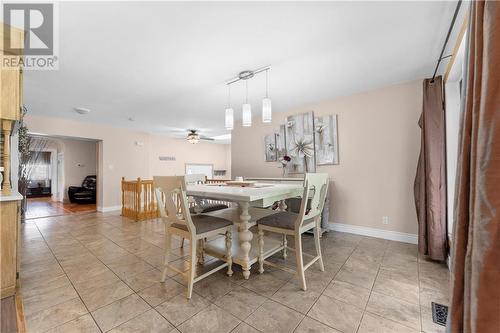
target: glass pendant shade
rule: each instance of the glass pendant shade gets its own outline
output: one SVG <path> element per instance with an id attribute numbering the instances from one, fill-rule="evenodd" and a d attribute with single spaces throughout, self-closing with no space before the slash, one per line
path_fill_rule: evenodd
<path id="1" fill-rule="evenodd" d="M 272 114 L 271 99 L 267 97 L 262 100 L 262 119 L 263 123 L 270 123 L 272 120 Z"/>
<path id="2" fill-rule="evenodd" d="M 242 107 L 242 126 L 245 127 L 250 127 L 252 123 L 251 105 L 247 103 L 244 103 Z"/>
<path id="3" fill-rule="evenodd" d="M 232 108 L 226 108 L 225 113 L 225 128 L 228 130 L 232 130 L 234 126 L 234 113 Z"/>

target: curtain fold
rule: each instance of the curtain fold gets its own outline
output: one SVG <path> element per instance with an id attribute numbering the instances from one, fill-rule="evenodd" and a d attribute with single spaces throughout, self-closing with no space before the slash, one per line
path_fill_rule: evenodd
<path id="1" fill-rule="evenodd" d="M 421 128 L 421 147 L 414 187 L 414 192 L 418 223 L 418 249 L 421 254 L 428 255 L 430 259 L 444 261 L 447 257 L 448 252 L 447 241 L 446 203 L 446 176 L 445 145 L 445 120 L 443 104 L 443 88 L 442 79 L 439 75 L 434 80 L 426 79 L 423 83 L 423 110 L 418 124 Z"/>
<path id="2" fill-rule="evenodd" d="M 454 226 L 452 241 L 452 269 L 450 310 L 448 320 L 448 332 L 481 333 L 500 332 L 500 3 L 496 1 L 476 1 L 471 3 L 468 37 L 468 49 L 466 73 L 466 94 L 462 118 L 456 188 Z"/>

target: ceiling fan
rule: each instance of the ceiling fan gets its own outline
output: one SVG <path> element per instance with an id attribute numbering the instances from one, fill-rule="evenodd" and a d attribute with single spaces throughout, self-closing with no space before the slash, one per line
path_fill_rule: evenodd
<path id="1" fill-rule="evenodd" d="M 190 143 L 195 144 L 199 142 L 201 140 L 210 141 L 214 141 L 214 139 L 212 138 L 200 135 L 197 130 L 193 129 L 189 129 L 188 132 L 187 137 L 187 141 Z"/>

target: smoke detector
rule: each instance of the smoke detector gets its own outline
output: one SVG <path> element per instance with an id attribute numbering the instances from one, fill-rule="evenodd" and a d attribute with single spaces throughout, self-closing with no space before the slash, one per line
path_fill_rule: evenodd
<path id="1" fill-rule="evenodd" d="M 75 107 L 74 110 L 78 113 L 83 115 L 86 114 L 90 113 L 90 109 L 81 107 Z"/>

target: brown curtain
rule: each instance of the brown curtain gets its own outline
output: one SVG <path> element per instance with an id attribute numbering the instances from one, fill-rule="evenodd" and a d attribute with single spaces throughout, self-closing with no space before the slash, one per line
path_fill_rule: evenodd
<path id="1" fill-rule="evenodd" d="M 452 290 L 448 328 L 449 332 L 479 333 L 500 332 L 500 3 L 496 1 L 478 1 L 471 3 L 468 38 L 468 60 L 466 72 L 466 94 L 461 127 L 461 137 L 458 162 L 454 225 L 452 243 Z"/>
<path id="2" fill-rule="evenodd" d="M 447 256 L 447 234 L 446 211 L 445 134 L 445 121 L 443 105 L 443 92 L 442 79 L 439 75 L 433 80 L 427 78 L 423 83 L 423 110 L 419 122 L 421 129 L 421 147 L 414 187 L 414 192 L 418 223 L 418 248 L 420 253 L 428 256 L 434 260 L 445 260 Z"/>

